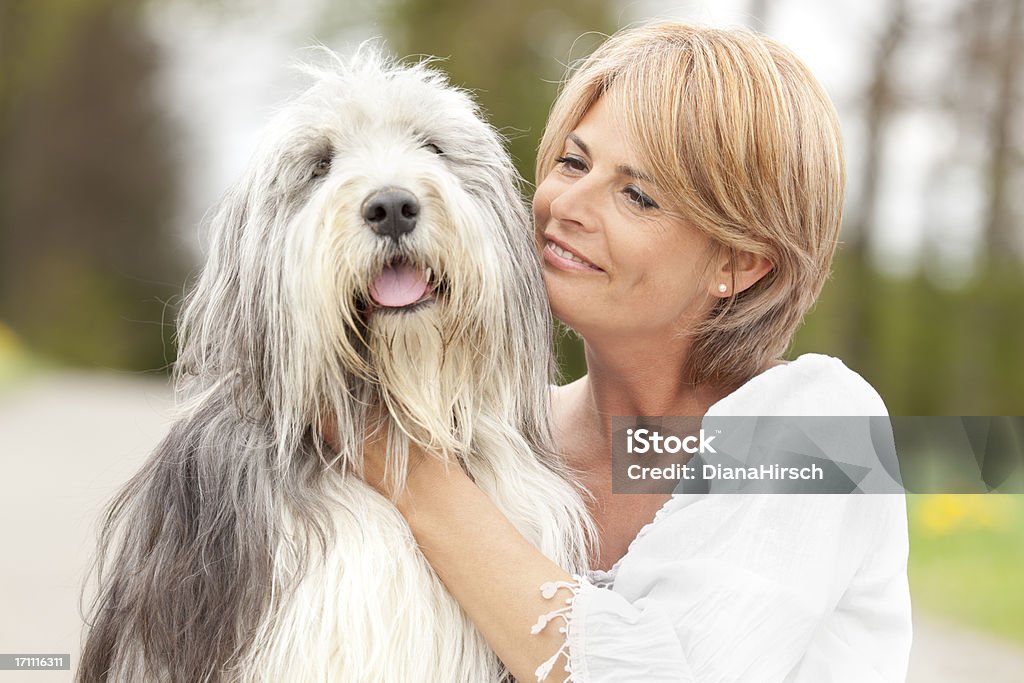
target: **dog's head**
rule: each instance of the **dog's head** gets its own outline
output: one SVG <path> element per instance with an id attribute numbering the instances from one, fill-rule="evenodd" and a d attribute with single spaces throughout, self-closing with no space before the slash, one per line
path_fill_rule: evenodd
<path id="1" fill-rule="evenodd" d="M 351 406 L 380 399 L 409 436 L 451 448 L 467 445 L 470 415 L 484 406 L 518 420 L 535 414 L 550 375 L 549 318 L 531 230 L 519 192 L 519 180 L 497 133 L 482 120 L 472 99 L 426 63 L 403 67 L 385 59 L 375 48 L 364 48 L 347 61 L 325 53 L 328 66 L 304 67 L 314 84 L 276 113 L 241 183 L 229 193 L 214 217 L 209 261 L 182 315 L 179 375 L 192 396 L 228 382 L 245 412 L 273 420 L 277 438 L 314 423 L 321 411 L 336 412 L 342 429 L 360 423 Z"/>

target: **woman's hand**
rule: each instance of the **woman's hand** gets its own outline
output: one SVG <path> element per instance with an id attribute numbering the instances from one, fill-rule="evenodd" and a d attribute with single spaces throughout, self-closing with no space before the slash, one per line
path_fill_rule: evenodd
<path id="1" fill-rule="evenodd" d="M 410 514 L 409 506 L 418 496 L 427 495 L 442 485 L 451 483 L 453 477 L 461 477 L 469 481 L 468 477 L 457 463 L 438 454 L 427 453 L 417 442 L 409 440 L 405 477 L 395 476 L 394 463 L 389 461 L 387 451 L 387 428 L 381 426 L 382 419 L 378 413 L 371 413 L 367 418 L 368 427 L 363 449 L 363 478 L 366 483 L 393 502 L 407 518 Z M 325 418 L 323 423 L 324 437 L 330 447 L 337 452 L 340 443 L 332 420 Z"/>
<path id="2" fill-rule="evenodd" d="M 393 472 L 389 471 L 387 459 L 387 429 L 378 427 L 380 421 L 376 418 L 368 419 L 369 425 L 363 448 L 363 479 L 372 487 L 384 496 L 392 500 L 398 506 L 404 496 L 405 491 L 399 491 L 396 497 L 393 487 L 395 477 Z M 418 469 L 425 456 L 422 450 L 410 440 L 409 451 L 408 472 Z"/>
<path id="3" fill-rule="evenodd" d="M 378 429 L 369 433 L 364 444 L 363 465 L 363 477 L 367 484 L 392 501 L 408 521 L 413 513 L 413 504 L 425 496 L 429 496 L 452 482 L 453 478 L 462 478 L 469 482 L 468 477 L 454 459 L 446 459 L 443 455 L 427 452 L 417 443 L 410 438 L 408 448 L 408 458 L 404 475 L 394 472 L 395 463 L 388 458 L 386 430 Z"/>

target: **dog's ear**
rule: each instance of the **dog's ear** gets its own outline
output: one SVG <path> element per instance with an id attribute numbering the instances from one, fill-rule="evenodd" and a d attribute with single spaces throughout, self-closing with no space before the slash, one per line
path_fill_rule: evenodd
<path id="1" fill-rule="evenodd" d="M 214 387 L 229 389 L 239 419 L 262 425 L 279 445 L 280 457 L 284 460 L 297 449 L 316 411 L 315 397 L 321 394 L 320 377 L 309 372 L 311 353 L 303 323 L 291 302 L 295 299 L 295 271 L 303 265 L 294 263 L 295 250 L 287 241 L 295 236 L 289 225 L 295 210 L 280 195 L 280 170 L 292 161 L 276 153 L 270 158 L 256 159 L 241 182 L 227 193 L 209 219 L 210 246 L 205 266 L 185 300 L 178 326 L 179 352 L 175 375 L 179 392 L 187 398 L 205 395 Z M 344 377 L 334 377 L 344 386 Z"/>
<path id="2" fill-rule="evenodd" d="M 253 212 L 253 193 L 249 189 L 250 183 L 243 182 L 226 194 L 208 220 L 210 239 L 209 253 L 201 273 L 186 298 L 178 323 L 178 357 L 176 371 L 179 387 L 197 390 L 189 393 L 201 392 L 214 383 L 233 381 L 261 392 L 263 385 L 264 344 L 265 316 L 261 306 L 254 304 L 251 289 L 261 276 L 259 265 L 246 258 L 246 231 Z"/>
<path id="3" fill-rule="evenodd" d="M 521 430 L 538 452 L 543 452 L 550 444 L 549 410 L 550 386 L 554 378 L 553 327 L 536 246 L 532 222 L 521 193 L 524 182 L 512 164 L 496 133 L 491 140 L 496 147 L 495 156 L 504 162 L 487 164 L 492 190 L 488 197 L 495 214 L 504 225 L 496 233 L 501 254 L 497 264 L 505 271 L 495 281 L 502 284 L 503 305 L 501 309 L 504 348 L 498 352 L 498 362 L 504 366 L 500 376 L 515 379 L 517 386 L 509 387 L 513 408 Z"/>

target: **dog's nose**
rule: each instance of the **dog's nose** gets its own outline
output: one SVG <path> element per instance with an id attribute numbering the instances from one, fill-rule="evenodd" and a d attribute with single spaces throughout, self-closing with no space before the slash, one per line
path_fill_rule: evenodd
<path id="1" fill-rule="evenodd" d="M 415 228 L 417 219 L 420 212 L 420 205 L 416 197 L 406 189 L 391 188 L 372 193 L 363 203 L 362 214 L 364 219 L 374 232 L 398 240 L 401 236 L 410 232 Z"/>

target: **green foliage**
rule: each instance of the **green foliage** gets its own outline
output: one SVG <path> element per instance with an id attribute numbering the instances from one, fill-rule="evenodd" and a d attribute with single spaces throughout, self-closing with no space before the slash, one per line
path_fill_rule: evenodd
<path id="1" fill-rule="evenodd" d="M 835 262 L 834 275 L 795 339 L 792 355 L 812 351 L 838 356 L 875 386 L 894 415 L 1019 415 L 1024 408 L 1024 320 L 1020 307 L 1024 297 L 1024 268 L 1013 264 L 1001 267 L 991 264 L 983 268 L 962 288 L 952 289 L 938 285 L 925 274 L 904 278 L 888 277 L 841 253 Z"/>
<path id="2" fill-rule="evenodd" d="M 183 259 L 170 232 L 177 201 L 178 175 L 173 135 L 153 98 L 156 55 L 139 22 L 138 1 L 52 2 L 13 1 L 3 9 L 17 28 L 0 56 L 6 74 L 0 132 L 0 316 L 36 354 L 70 363 L 134 369 L 157 369 L 165 366 L 170 327 L 163 327 L 164 302 L 178 294 L 184 277 Z"/>
<path id="3" fill-rule="evenodd" d="M 572 330 L 556 320 L 555 351 L 559 374 L 558 383 L 563 384 L 571 382 L 586 374 L 587 370 L 585 354 L 581 338 Z"/>
<path id="4" fill-rule="evenodd" d="M 74 35 L 81 22 L 98 11 L 117 5 L 133 5 L 139 3 L 113 0 L 47 0 L 43 3 L 36 0 L 5 0 L 0 5 L 0 74 L 0 110 L 6 109 L 5 104 L 26 89 L 30 89 L 34 83 L 46 80 L 68 58 L 68 49 L 73 45 Z"/>

